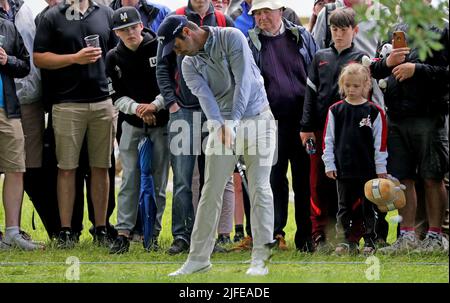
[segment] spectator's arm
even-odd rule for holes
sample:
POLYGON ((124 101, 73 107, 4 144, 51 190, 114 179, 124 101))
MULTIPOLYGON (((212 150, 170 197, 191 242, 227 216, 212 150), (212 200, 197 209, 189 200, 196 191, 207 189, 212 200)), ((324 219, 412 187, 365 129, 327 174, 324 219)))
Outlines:
POLYGON ((323 152, 322 159, 324 163, 325 167, 325 172, 336 171, 335 158, 334 152, 335 140, 335 127, 334 116, 331 110, 329 110, 326 122, 325 129, 323 144, 323 152))
POLYGON ((126 114, 131 115, 136 115, 136 111, 139 104, 136 101, 129 97, 125 96, 118 98, 114 103, 115 107, 120 111, 126 114))
POLYGON ((175 90, 176 85, 175 80, 171 74, 171 65, 177 65, 176 64, 176 57, 175 52, 163 58, 161 57, 162 49, 161 44, 159 44, 158 49, 156 73, 158 85, 161 93, 165 101, 165 107, 168 108, 174 103, 178 103, 178 98, 176 94, 176 88, 175 90), (171 61, 175 61, 175 63, 171 64, 171 61))
POLYGON ((318 72, 317 65, 317 56, 315 56, 311 65, 309 69, 307 81, 305 97, 302 116, 301 125, 302 132, 311 132, 315 130, 315 125, 317 118, 316 110, 316 106, 318 95, 319 85, 320 85, 318 72))
POLYGON ((376 170, 376 174, 382 174, 387 173, 387 168, 386 170, 387 162, 387 155, 388 157, 387 148, 387 124, 385 114, 383 110, 378 107, 379 113, 372 125, 372 130, 374 141, 374 158, 376 170))
POLYGON ((15 30, 15 36, 13 37, 14 41, 13 51, 11 54, 7 54, 7 60, 5 65, 0 65, 0 72, 7 74, 14 78, 22 78, 28 75, 30 71, 30 57, 21 37, 17 30, 15 30))
POLYGON ((154 105, 155 105, 156 109, 157 112, 163 109, 165 109, 165 101, 161 94, 160 94, 156 96, 154 101, 150 102, 154 105))

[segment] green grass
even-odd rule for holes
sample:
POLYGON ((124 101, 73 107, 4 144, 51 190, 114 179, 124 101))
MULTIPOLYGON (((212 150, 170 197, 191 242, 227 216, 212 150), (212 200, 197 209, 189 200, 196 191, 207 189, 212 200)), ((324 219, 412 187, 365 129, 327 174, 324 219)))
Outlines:
MULTIPOLYGON (((368 281, 365 272, 373 264, 365 264, 366 258, 362 256, 346 257, 297 253, 294 248, 293 239, 295 228, 292 202, 286 231, 289 250, 285 252, 276 251, 269 268, 269 275, 259 278, 248 277, 244 274, 248 266, 245 262, 250 259, 250 252, 240 253, 215 254, 212 258, 213 268, 210 272, 186 277, 169 278, 167 274, 177 269, 185 260, 187 255, 170 256, 164 252, 170 245, 172 240, 170 231, 171 207, 171 194, 168 193, 167 205, 163 221, 163 229, 160 239, 161 251, 148 253, 144 251, 141 244, 133 243, 128 254, 120 255, 109 255, 107 249, 93 246, 88 229, 91 225, 85 215, 84 228, 80 243, 74 250, 60 250, 53 248, 49 242, 45 251, 26 252, 18 250, 0 251, 0 282, 73 282, 66 279, 65 275, 71 265, 66 263, 67 258, 73 256, 80 260, 80 271, 79 282, 147 282, 161 283, 196 282, 240 282, 244 283, 261 282, 282 282, 286 283, 355 282, 367 283, 380 282, 426 282, 449 283, 448 255, 421 256, 409 255, 390 257, 377 255, 380 263, 379 280, 368 281)), ((38 216, 36 216, 36 230, 32 230, 31 223, 32 205, 25 194, 23 209, 22 228, 29 232, 35 240, 47 241, 47 236, 38 216)), ((395 240, 395 224, 390 224, 389 242, 395 240)), ((4 210, 0 206, 0 222, 4 222, 4 210)), ((117 216, 113 214, 114 222, 117 216)))

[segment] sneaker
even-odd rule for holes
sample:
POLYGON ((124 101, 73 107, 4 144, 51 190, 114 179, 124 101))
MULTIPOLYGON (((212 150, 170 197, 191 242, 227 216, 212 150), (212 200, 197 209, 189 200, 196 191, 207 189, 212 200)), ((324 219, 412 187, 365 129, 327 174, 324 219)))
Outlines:
POLYGON ((151 240, 150 243, 149 247, 147 248, 144 247, 144 249, 148 252, 154 251, 154 252, 159 250, 160 248, 158 242, 158 238, 154 236, 151 240))
POLYGON ((243 239, 244 239, 245 236, 243 232, 236 232, 233 239, 233 242, 239 242, 243 239))
POLYGON ((95 228, 93 237, 93 241, 96 245, 100 246, 109 247, 113 244, 114 240, 114 239, 111 238, 107 231, 106 227, 102 226, 100 226, 95 228))
POLYGON ((188 252, 189 250, 189 244, 184 239, 178 238, 173 241, 172 245, 168 250, 167 252, 171 255, 179 254, 184 252, 188 252))
POLYGON ((134 242, 142 243, 144 238, 144 236, 138 233, 132 233, 131 236, 131 241, 134 242))
POLYGON ((6 243, 2 241, 0 241, 0 251, 5 250, 9 250, 13 249, 12 245, 6 243))
POLYGON ((315 252, 321 254, 329 254, 333 252, 333 248, 332 245, 327 242, 326 237, 324 234, 317 234, 319 235, 313 237, 313 247, 315 252))
POLYGON ((336 246, 335 253, 338 255, 355 255, 359 254, 359 250, 358 243, 352 242, 342 242, 344 243, 340 243, 336 246))
POLYGON ((385 247, 389 246, 389 245, 385 240, 381 238, 377 238, 374 242, 375 248, 376 249, 384 248, 385 247))
POLYGON ((263 260, 252 260, 251 264, 249 268, 246 272, 247 275, 256 276, 260 276, 267 275, 269 272, 268 268, 263 260))
POLYGON ((277 248, 284 251, 288 250, 288 249, 284 236, 280 234, 279 234, 275 236, 275 240, 277 241, 277 248))
POLYGON ((116 239, 118 236, 118 231, 115 229, 114 225, 110 224, 107 224, 106 229, 108 234, 111 239, 116 239))
POLYGON ((26 232, 23 230, 19 230, 19 232, 22 236, 23 238, 29 241, 32 241, 31 235, 26 232))
POLYGON ((209 271, 212 267, 212 265, 208 262, 188 261, 186 261, 181 268, 180 268, 176 271, 169 274, 168 276, 174 277, 175 276, 186 275, 195 273, 199 273, 209 271))
POLYGON ((232 243, 232 242, 229 235, 219 234, 217 239, 216 243, 220 245, 227 245, 232 243))
POLYGON ((56 240, 57 242, 57 248, 62 249, 70 249, 74 247, 75 245, 74 235, 73 234, 71 230, 65 229, 63 230, 61 230, 56 240))
POLYGON ((296 250, 300 252, 309 253, 313 253, 314 251, 314 247, 311 241, 306 241, 297 245, 296 243, 296 250))
POLYGON ((442 239, 427 236, 418 246, 413 252, 416 253, 433 253, 444 252, 448 251, 448 242, 446 238, 442 237, 440 238, 442 239))
POLYGON ((222 245, 217 242, 216 242, 214 246, 213 253, 227 253, 228 251, 227 249, 222 246, 222 245))
POLYGON ((125 253, 129 251, 130 243, 130 242, 127 236, 123 235, 119 235, 114 241, 110 247, 109 255, 110 254, 121 254, 125 253))
POLYGON ((378 249, 378 252, 382 254, 388 254, 386 255, 397 254, 408 253, 418 248, 419 244, 418 240, 415 237, 412 239, 408 237, 400 236, 399 237, 392 245, 382 248, 378 249))
MULTIPOLYGON (((107 233, 110 239, 116 239, 118 235, 118 231, 115 229, 114 225, 108 223, 106 227, 107 233)), ((89 228, 89 232, 94 238, 95 231, 95 227, 93 226, 91 226, 90 230, 89 228)))
POLYGON ((230 250, 233 251, 247 251, 251 250, 253 245, 252 238, 253 237, 247 236, 246 236, 234 247, 230 250))
POLYGON ((25 237, 22 233, 19 232, 19 233, 15 235, 12 239, 8 239, 11 241, 8 243, 5 241, 6 239, 2 241, 3 247, 2 249, 14 248, 18 248, 20 249, 29 251, 34 250, 42 250, 46 247, 43 244, 33 241, 29 238, 25 237))

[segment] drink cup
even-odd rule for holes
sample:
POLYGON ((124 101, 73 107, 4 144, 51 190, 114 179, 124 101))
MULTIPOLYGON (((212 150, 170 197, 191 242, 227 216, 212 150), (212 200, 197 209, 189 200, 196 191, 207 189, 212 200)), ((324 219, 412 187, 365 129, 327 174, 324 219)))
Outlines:
POLYGON ((99 39, 99 35, 97 34, 93 35, 90 35, 85 37, 84 39, 87 47, 93 47, 97 48, 100 47, 99 39))

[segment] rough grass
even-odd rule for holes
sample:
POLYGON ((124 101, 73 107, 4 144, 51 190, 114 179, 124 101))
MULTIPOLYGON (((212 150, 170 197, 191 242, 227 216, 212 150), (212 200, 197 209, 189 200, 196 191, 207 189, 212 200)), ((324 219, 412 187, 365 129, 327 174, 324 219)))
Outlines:
MULTIPOLYGON (((270 274, 261 278, 248 277, 245 273, 250 257, 250 252, 215 254, 212 258, 213 268, 211 272, 183 277, 171 278, 166 275, 177 269, 185 260, 187 255, 170 256, 164 252, 171 245, 170 223, 171 205, 171 196, 168 192, 168 202, 163 220, 163 229, 160 239, 161 251, 145 253, 140 243, 132 243, 129 254, 119 255, 109 255, 107 249, 94 246, 88 229, 91 225, 86 218, 80 244, 74 250, 60 250, 53 248, 47 237, 40 219, 36 216, 36 230, 32 230, 31 223, 32 205, 26 195, 24 200, 22 227, 32 235, 34 240, 47 241, 47 247, 45 251, 26 252, 18 250, 0 251, 0 282, 76 282, 66 279, 66 272, 71 272, 72 264, 65 264, 68 257, 77 257, 80 263, 78 282, 124 282, 167 283, 216 282, 227 283, 231 282, 248 283, 262 282, 279 283, 339 283, 348 282, 367 283, 386 282, 391 283, 428 282, 449 283, 448 255, 409 255, 390 257, 376 255, 380 263, 379 280, 369 280, 365 275, 374 263, 366 264, 366 257, 362 256, 347 257, 328 255, 312 255, 295 252, 293 236, 295 230, 294 217, 290 215, 286 231, 289 250, 284 252, 276 251, 269 266, 270 274)), ((396 224, 390 224, 389 242, 395 241, 396 224)), ((4 222, 4 210, 0 206, 0 222, 4 222)), ((293 214, 293 205, 290 205, 290 214, 293 214)), ((114 213, 113 220, 117 219, 114 213)))

